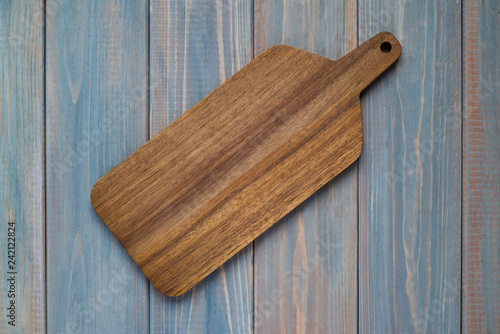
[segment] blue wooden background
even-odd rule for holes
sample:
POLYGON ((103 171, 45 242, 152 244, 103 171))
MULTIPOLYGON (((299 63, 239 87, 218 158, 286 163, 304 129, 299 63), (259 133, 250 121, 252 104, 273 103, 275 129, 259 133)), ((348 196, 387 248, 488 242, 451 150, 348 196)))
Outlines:
POLYGON ((1 333, 473 333, 500 333, 500 2, 496 0, 323 0, 79 0, 0 0, 0 225, 1 333), (379 31, 392 31, 404 47, 400 60, 361 94, 365 146, 359 160, 185 295, 173 299, 160 294, 150 284, 97 215, 90 204, 90 189, 96 180, 269 46, 283 42, 336 60, 379 31), (10 297, 7 229, 10 221, 16 223, 15 297, 10 297), (9 325, 6 308, 13 299, 16 306, 16 327, 9 325))

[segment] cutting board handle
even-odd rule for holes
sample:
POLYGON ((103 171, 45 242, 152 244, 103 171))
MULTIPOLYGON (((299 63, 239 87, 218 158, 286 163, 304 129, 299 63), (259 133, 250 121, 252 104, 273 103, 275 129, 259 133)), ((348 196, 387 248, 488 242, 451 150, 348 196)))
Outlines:
POLYGON ((394 35, 388 32, 381 32, 362 44, 358 47, 343 57, 338 60, 347 70, 355 91, 359 93, 363 90, 382 73, 400 57, 402 50, 401 45, 394 35))

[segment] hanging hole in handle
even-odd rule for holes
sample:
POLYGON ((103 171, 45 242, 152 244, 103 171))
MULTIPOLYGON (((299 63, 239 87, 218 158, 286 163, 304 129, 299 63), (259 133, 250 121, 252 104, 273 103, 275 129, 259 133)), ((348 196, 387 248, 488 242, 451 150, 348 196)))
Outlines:
POLYGON ((389 53, 391 51, 392 47, 391 43, 387 42, 383 42, 380 46, 380 50, 384 53, 389 53))

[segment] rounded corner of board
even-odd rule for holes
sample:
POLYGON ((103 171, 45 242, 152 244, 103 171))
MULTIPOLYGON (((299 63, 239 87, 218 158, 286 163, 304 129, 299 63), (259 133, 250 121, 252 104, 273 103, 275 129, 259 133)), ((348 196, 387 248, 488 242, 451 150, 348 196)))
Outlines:
POLYGON ((99 205, 102 190, 99 184, 101 183, 102 178, 100 179, 94 183, 90 192, 90 202, 95 211, 101 219, 103 219, 102 218, 99 205))
POLYGON ((176 289, 170 289, 158 284, 153 280, 150 280, 150 283, 154 286, 157 291, 164 295, 168 297, 172 297, 172 298, 180 296, 184 294, 190 290, 192 288, 176 289))
POLYGON ((265 50, 262 54, 272 53, 277 52, 283 51, 297 49, 293 47, 288 45, 282 44, 276 44, 272 46, 271 46, 265 50))
POLYGON ((90 201, 95 210, 97 205, 96 206, 97 199, 99 195, 98 194, 99 191, 98 186, 99 181, 97 181, 92 187, 92 188, 90 192, 90 201))

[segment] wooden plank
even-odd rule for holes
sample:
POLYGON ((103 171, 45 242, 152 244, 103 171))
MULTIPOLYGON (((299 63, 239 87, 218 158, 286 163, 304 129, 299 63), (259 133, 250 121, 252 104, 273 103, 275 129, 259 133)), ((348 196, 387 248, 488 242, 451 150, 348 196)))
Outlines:
POLYGON ((404 51, 394 69, 371 87, 361 99, 365 140, 363 152, 360 159, 359 200, 360 224, 359 229, 359 330, 364 333, 414 333, 460 333, 460 233, 461 201, 461 78, 461 2, 370 0, 359 2, 359 37, 361 42, 380 30, 389 30, 400 40, 404 51))
POLYGON ((500 174, 500 105, 499 101, 500 91, 500 2, 492 0, 484 1, 464 0, 463 51, 464 86, 463 104, 464 108, 463 145, 463 262, 462 276, 463 286, 462 311, 462 332, 467 333, 500 333, 500 174))
MULTIPOLYGON (((356 314, 357 307, 357 166, 353 165, 255 241, 255 307, 255 333, 320 332, 324 333, 345 332, 357 332, 356 314)), ((356 1, 342 0, 327 2, 305 1, 301 2, 269 1, 256 0, 254 7, 255 55, 275 44, 283 43, 325 56, 336 60, 356 46, 356 1)))
MULTIPOLYGON (((252 50, 251 17, 251 2, 242 0, 220 1, 203 0, 194 2, 157 0, 152 0, 150 33, 151 43, 150 56, 151 136, 156 134, 251 60, 252 50)), ((252 268, 253 256, 251 247, 247 247, 190 291, 179 297, 172 298, 164 296, 151 286, 151 331, 161 333, 226 333, 231 332, 248 333, 252 331, 253 305, 252 268)))
POLYGON ((147 135, 147 4, 142 1, 75 1, 49 0, 46 7, 47 13, 46 41, 47 63, 46 81, 47 167, 47 329, 49 333, 90 332, 117 333, 145 333, 149 330, 148 295, 149 284, 139 269, 92 208, 90 201, 90 190, 95 181, 145 142, 147 135))
POLYGON ((0 173, 0 201, 2 205, 2 213, 0 247, 2 262, 0 269, 0 275, 2 282, 0 297, 2 312, 0 319, 0 333, 45 333, 45 327, 45 245, 44 204, 43 197, 44 169, 43 68, 43 1, 13 1, 0 3, 0 173))

